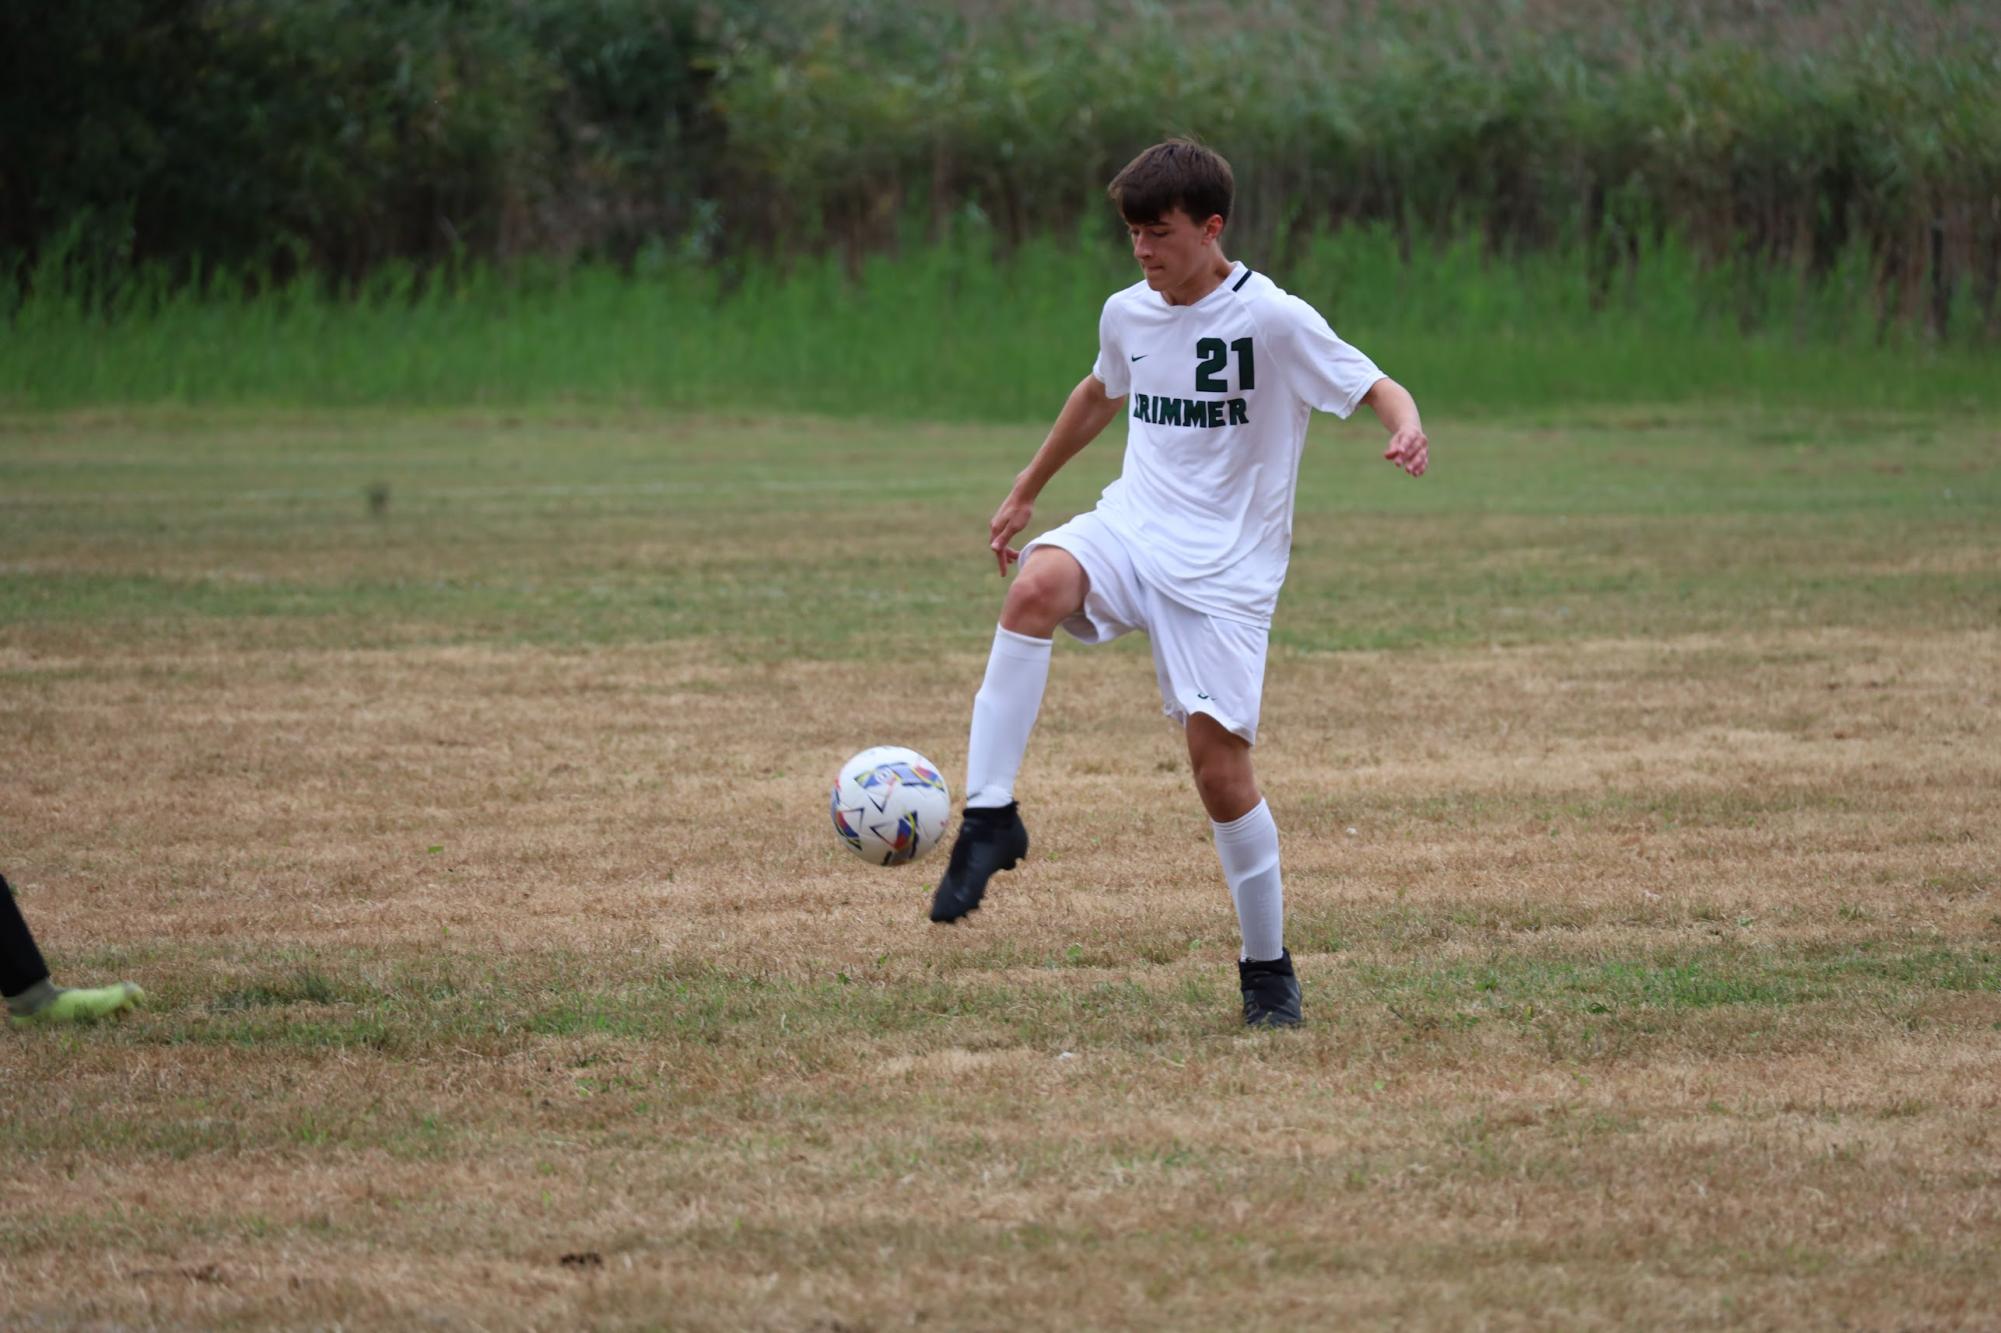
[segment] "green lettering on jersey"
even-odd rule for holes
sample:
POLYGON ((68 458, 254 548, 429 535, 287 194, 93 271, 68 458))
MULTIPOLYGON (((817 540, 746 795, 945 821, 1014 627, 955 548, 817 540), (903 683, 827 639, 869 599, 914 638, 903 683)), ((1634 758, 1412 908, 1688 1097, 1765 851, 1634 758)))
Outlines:
POLYGON ((1253 338, 1244 337, 1231 342, 1230 347, 1238 354, 1239 388, 1242 392, 1255 389, 1255 366, 1253 350, 1253 338))
POLYGON ((1221 338, 1206 337, 1198 340, 1196 351, 1199 358, 1194 384, 1197 391, 1214 392, 1225 392, 1228 386, 1220 376, 1227 363, 1227 346, 1221 338))
POLYGON ((1249 424, 1248 402, 1241 398, 1204 400, 1135 393, 1133 397, 1132 418, 1145 424, 1209 429, 1249 424))

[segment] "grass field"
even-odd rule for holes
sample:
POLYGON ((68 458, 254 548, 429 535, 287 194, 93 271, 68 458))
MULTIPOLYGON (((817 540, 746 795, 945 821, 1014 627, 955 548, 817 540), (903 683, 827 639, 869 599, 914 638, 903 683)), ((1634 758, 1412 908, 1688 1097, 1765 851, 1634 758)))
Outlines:
MULTIPOLYGON (((1779 411, 1696 405, 1433 419, 1434 472, 1415 484, 1380 463, 1374 426, 1316 423, 1268 684, 1260 771, 1285 837, 1291 925, 1311 1026, 1256 1036, 1237 1027, 1232 913, 1142 646, 1062 647, 1022 790, 1039 850, 963 929, 923 921, 931 871, 866 869, 835 843, 823 793, 837 761, 867 743, 910 743, 961 775, 965 721, 1001 591, 984 551, 985 519, 1039 430, 613 411, 164 409, 16 413, 0 419, 0 853, 62 979, 133 977, 155 1001, 132 1021, 81 1034, 0 1034, 0 1324, 7 1327, 542 1326, 805 1329, 1299 1326, 2001 1327, 2001 426, 1991 414, 1779 411)), ((1044 497, 1046 523, 1086 506, 1118 461, 1105 441, 1044 497)))

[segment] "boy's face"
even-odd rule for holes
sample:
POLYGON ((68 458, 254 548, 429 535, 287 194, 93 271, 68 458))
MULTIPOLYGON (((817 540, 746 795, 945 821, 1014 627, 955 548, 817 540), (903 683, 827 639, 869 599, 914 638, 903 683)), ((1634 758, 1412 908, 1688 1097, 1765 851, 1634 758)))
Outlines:
POLYGON ((1127 222, 1134 256, 1142 268, 1147 283, 1154 291, 1169 292, 1186 286, 1214 256, 1214 247, 1224 224, 1222 216, 1212 216, 1203 223, 1197 223, 1178 205, 1152 222, 1127 222))

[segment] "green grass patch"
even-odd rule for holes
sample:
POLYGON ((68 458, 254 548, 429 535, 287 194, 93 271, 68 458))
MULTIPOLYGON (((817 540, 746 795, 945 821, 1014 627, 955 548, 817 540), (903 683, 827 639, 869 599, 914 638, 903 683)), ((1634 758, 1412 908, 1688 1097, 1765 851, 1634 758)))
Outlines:
POLYGON ((332 1004, 348 998, 338 984, 316 968, 306 967, 288 975, 235 987, 215 997, 210 1006, 219 1013, 263 1007, 303 1004, 332 1004))
MULTIPOLYGON (((456 963, 446 958, 327 953, 290 972, 202 996, 166 990, 144 1016, 116 1027, 114 1039, 142 1043, 374 1049, 409 1057, 459 1047, 494 1058, 552 1038, 651 1043, 740 1068, 822 1070, 888 1052, 953 1046, 1106 1049, 1184 1048, 1233 1034, 1224 974, 1198 959, 1075 984, 1016 985, 991 976, 1008 958, 934 977, 897 972, 858 982, 832 961, 794 960, 782 975, 752 973, 690 956, 651 966, 610 967, 602 956, 530 955, 456 963), (319 1007, 310 1016, 286 1012, 305 1003, 319 1007)), ((1438 963, 1416 951, 1394 963, 1306 954, 1317 1003, 1332 1014, 1362 1001, 1461 1025, 1585 1014, 1642 1025, 1727 1006, 1778 1009, 1831 1004, 1885 1017, 1938 994, 2001 993, 2001 952, 1976 945, 1867 940, 1837 945, 1746 946, 1735 942, 1609 957, 1520 949, 1476 962, 1438 963)))
MULTIPOLYGON (((704 639, 734 658, 875 660, 983 648, 1002 589, 983 550, 988 515, 1037 438, 1030 430, 788 418, 688 418, 650 412, 390 415, 365 410, 333 413, 229 411, 0 418, 0 640, 104 632, 129 640, 215 639, 307 647, 485 641, 578 644, 704 639)), ((1292 568, 1273 634, 1279 650, 1398 648, 1859 625, 1937 629, 1987 627, 2001 617, 2001 570, 1991 536, 2001 522, 2001 455, 1991 423, 1924 416, 1599 409, 1550 418, 1433 419, 1435 470, 1416 484, 1379 462, 1374 423, 1316 423, 1301 476, 1292 568)), ((1038 530, 1089 506, 1121 462, 1116 428, 1059 476, 1038 505, 1038 530)))

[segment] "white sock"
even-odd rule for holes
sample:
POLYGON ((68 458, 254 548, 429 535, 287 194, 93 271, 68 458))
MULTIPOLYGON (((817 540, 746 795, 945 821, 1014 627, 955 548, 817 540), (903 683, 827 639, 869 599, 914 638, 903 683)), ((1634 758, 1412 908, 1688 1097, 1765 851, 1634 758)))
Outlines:
POLYGON ((1274 961, 1283 955, 1283 897, 1277 827, 1266 802, 1262 800, 1253 810, 1231 823, 1212 823, 1216 849, 1238 914, 1243 943, 1242 961, 1274 961))
POLYGON ((986 674, 973 706, 967 761, 966 804, 968 808, 999 808, 1013 801, 1013 789, 1039 709, 1047 679, 1053 640, 1023 635, 997 626, 986 674))

